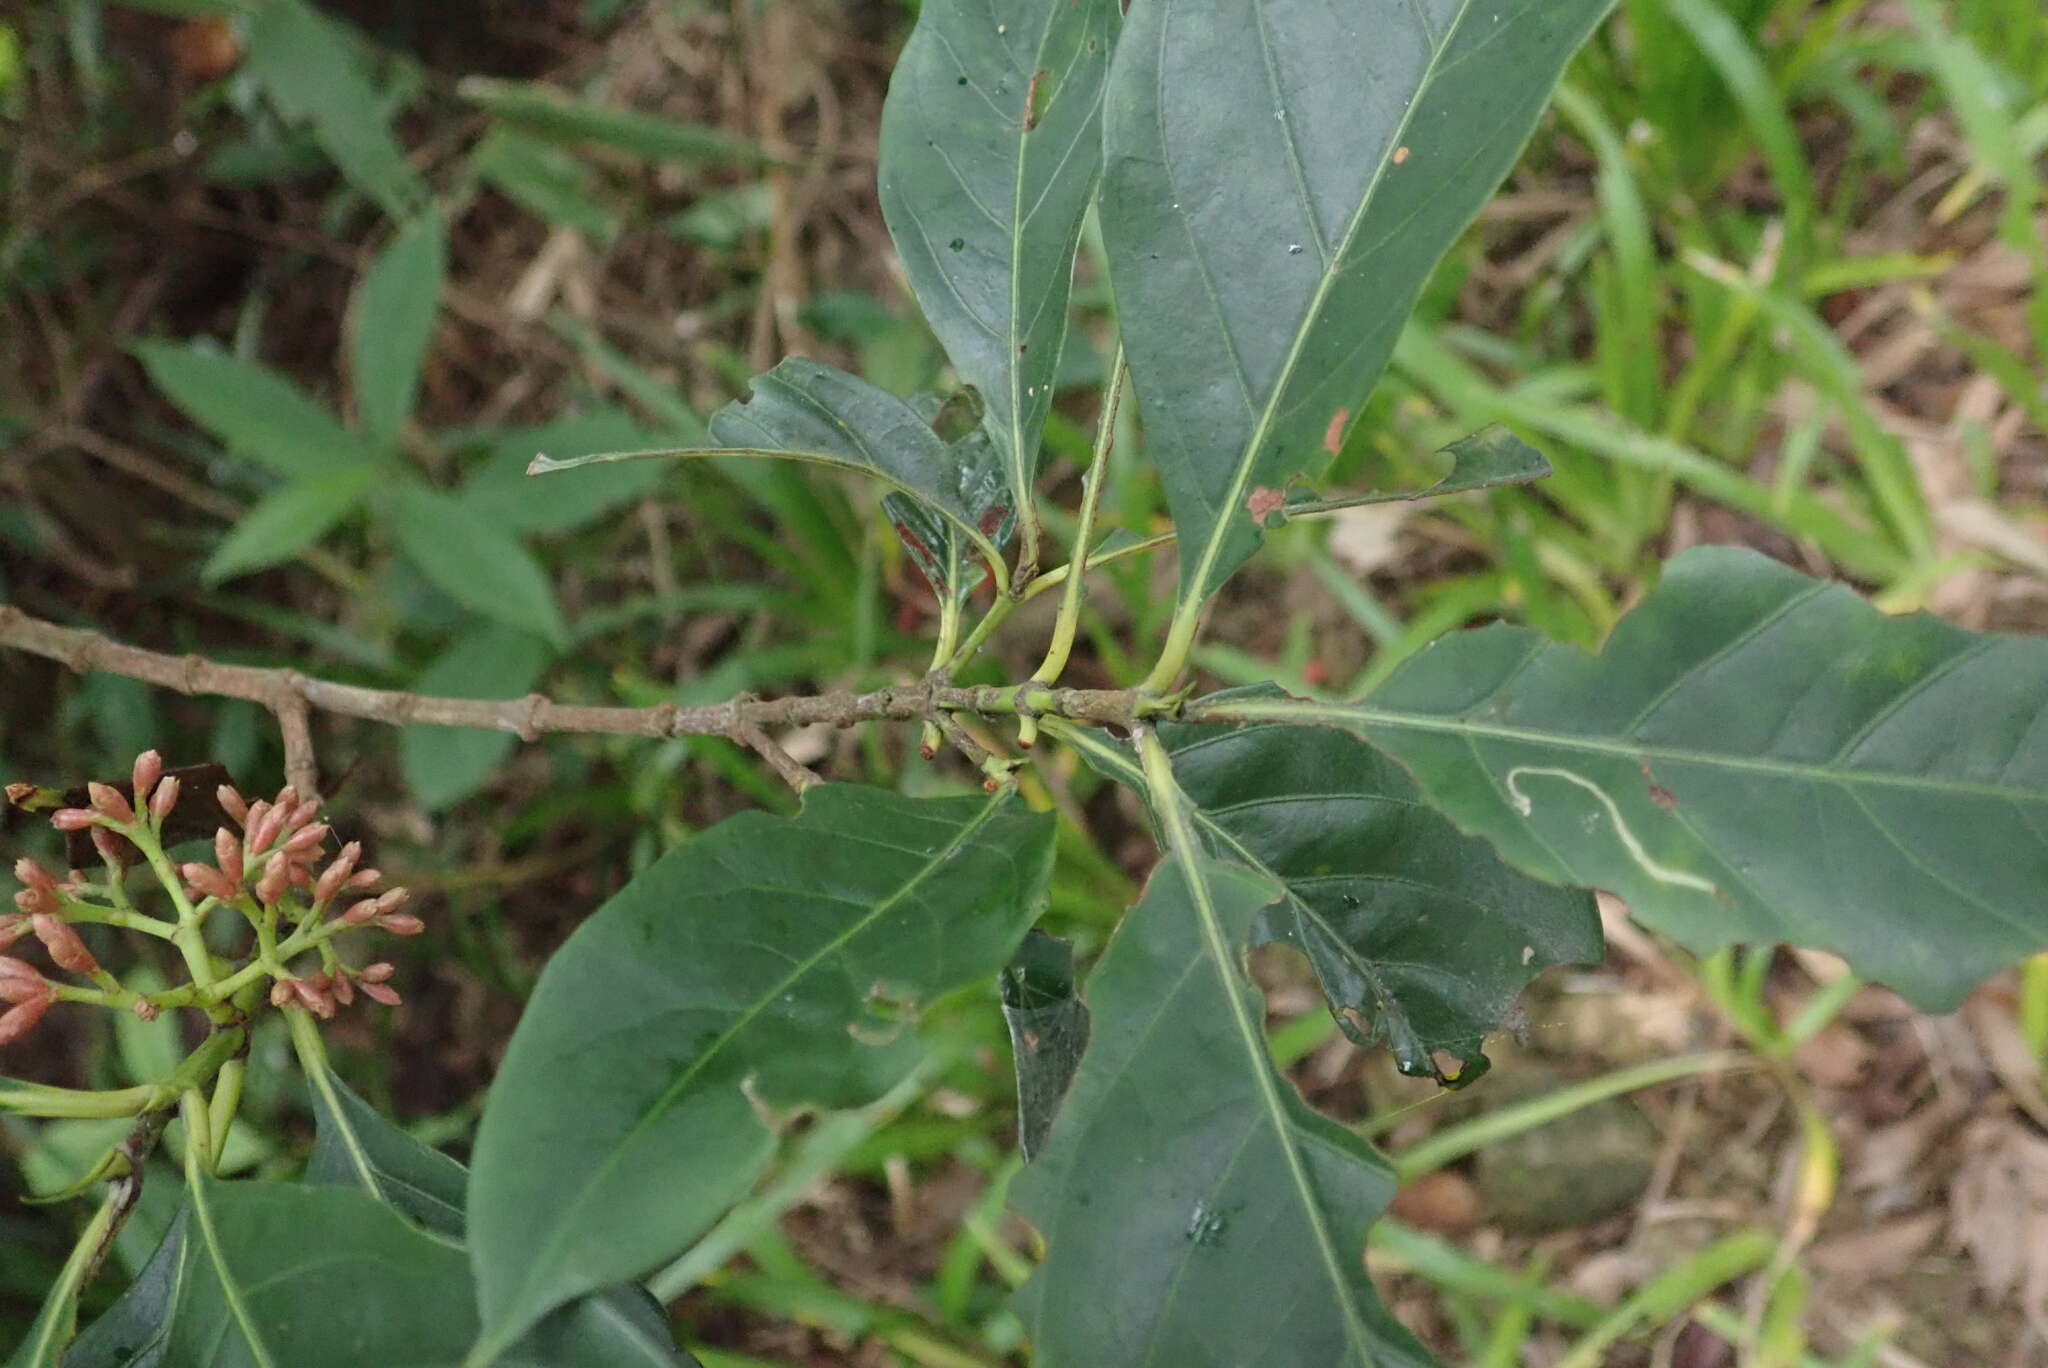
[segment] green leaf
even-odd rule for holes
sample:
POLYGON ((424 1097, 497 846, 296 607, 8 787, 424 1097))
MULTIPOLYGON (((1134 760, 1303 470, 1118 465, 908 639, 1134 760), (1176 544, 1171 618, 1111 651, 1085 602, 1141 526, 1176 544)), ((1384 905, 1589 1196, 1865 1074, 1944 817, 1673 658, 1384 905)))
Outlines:
POLYGON ((946 444, 910 404, 860 378, 807 358, 791 358, 751 382, 752 394, 721 409, 711 420, 706 448, 603 453, 564 460, 537 458, 529 469, 538 475, 616 461, 659 458, 739 456, 779 458, 825 465, 874 478, 898 493, 915 498, 950 520, 992 565, 1001 561, 993 539, 1013 512, 1006 500, 993 503, 987 473, 978 460, 966 460, 946 444))
POLYGON ((584 527, 619 507, 644 497, 661 482, 667 472, 655 464, 629 464, 589 469, 572 480, 539 480, 528 476, 527 466, 538 453, 564 461, 593 453, 647 446, 660 439, 620 410, 606 409, 558 420, 539 427, 511 431, 493 441, 489 461, 465 481, 459 496, 487 520, 518 533, 561 533, 584 527))
POLYGON ((1287 500, 1276 512, 1281 522, 1297 516, 1325 513, 1341 508, 1393 502, 1411 502, 1495 487, 1531 483, 1548 477, 1553 471, 1547 458, 1503 425, 1494 424, 1445 446, 1440 453, 1450 457, 1449 467, 1439 481, 1423 489, 1319 497, 1305 490, 1291 491, 1287 500))
POLYGON ((594 197, 595 177, 590 167, 562 146, 503 127, 492 127, 468 159, 474 173, 520 205, 552 223, 578 230, 601 242, 612 240, 620 227, 617 212, 594 197))
POLYGON ((1158 1364, 1184 1368, 1240 1368, 1258 1363, 1419 1368, 1431 1360, 1379 1303, 1362 1261, 1367 1229, 1395 1192, 1392 1170, 1368 1145, 1308 1107, 1268 1060, 1261 1000, 1241 970, 1240 957, 1250 925, 1282 891, 1270 877, 1201 857, 1165 861, 1125 919, 1086 987, 1095 1033, 1045 1151, 1013 1182, 1012 1199, 1047 1240, 1047 1257, 1017 1296, 1041 1368, 1158 1364))
POLYGON ((376 466, 366 461, 301 477, 264 497, 241 516, 201 569, 201 579, 213 585, 285 561, 318 540, 348 516, 376 480, 376 466))
POLYGON ((1001 983, 1001 1002, 1013 1050, 1018 1098, 1019 1151, 1027 1161, 1041 1150, 1085 1051, 1090 1033, 1090 1016, 1076 989, 1072 944, 1033 929, 1004 971, 1001 983))
POLYGON ((190 1209, 181 1203, 157 1248, 113 1306, 86 1328, 63 1356, 64 1368, 167 1368, 164 1352, 170 1333, 173 1313, 188 1274, 189 1250, 185 1241, 190 1209))
MULTIPOLYGON (((329 1069, 309 1078, 318 1133, 306 1176, 309 1183, 332 1183, 359 1188, 387 1203, 435 1234, 458 1240, 464 1237, 467 1172, 460 1164, 414 1139, 360 1099, 329 1069)), ((677 1346, 662 1308, 639 1286, 619 1286, 596 1292, 556 1309, 500 1360, 500 1364, 530 1364, 537 1368, 617 1368, 636 1363, 655 1368, 689 1368, 695 1361, 677 1346)))
POLYGON ((355 33, 302 0, 269 0, 252 10, 247 22, 244 72, 261 86, 269 100, 287 120, 306 123, 322 149, 351 183, 394 218, 407 219, 426 199, 426 187, 388 127, 380 95, 366 73, 363 48, 355 33))
MULTIPOLYGON (((1268 724, 1226 729, 1178 726, 1159 728, 1208 852, 1277 876, 1285 897, 1255 923, 1253 944, 1287 941, 1308 956, 1341 1027, 1361 1046, 1385 1039, 1403 1073, 1468 1084, 1485 1071, 1484 1038, 1500 1030, 1528 982, 1549 965, 1598 962, 1604 945, 1591 895, 1542 883, 1514 871, 1482 840, 1461 835, 1449 821, 1423 804, 1415 784, 1393 761, 1357 739, 1309 727, 1268 724), (1435 1058, 1441 1050, 1461 1064, 1446 1071, 1435 1058)), ((1091 733, 1068 733, 1092 767, 1146 793, 1142 770, 1128 752, 1091 733)), ((1272 685, 1211 696, 1210 704, 1287 698, 1272 685)))
POLYGON ((854 1106, 879 1096, 921 1057, 900 1006, 994 974, 1041 908, 1049 881, 1053 822, 1011 798, 917 800, 874 789, 832 785, 811 790, 794 820, 749 813, 730 819, 663 857, 585 922, 549 963, 513 1037, 481 1122, 470 1188, 471 1234, 489 1348, 511 1341, 559 1302, 603 1284, 640 1276, 707 1228, 759 1176, 774 1142, 756 1107, 854 1106))
POLYGON ((458 83, 457 94, 506 122, 565 141, 598 144, 650 160, 689 160, 738 165, 758 165, 771 160, 756 145, 711 127, 651 114, 599 105, 538 83, 469 76, 458 83))
POLYGON ((351 304, 349 351, 357 412, 370 433, 387 448, 395 443, 400 425, 415 406, 422 366, 433 335, 446 268, 446 246, 440 217, 432 211, 421 214, 398 233, 365 273, 351 304))
POLYGON ((539 635, 556 646, 567 645, 567 632, 545 572, 538 561, 514 536, 489 522, 458 497, 409 482, 398 489, 391 527, 401 549, 430 582, 461 604, 497 622, 539 635))
MULTIPOLYGON (((554 654, 547 645, 528 633, 489 623, 477 625, 453 642, 415 681, 414 691, 431 696, 510 699, 530 694, 554 654)), ((429 812, 441 812, 467 798, 485 784, 516 746, 518 738, 507 732, 458 727, 408 726, 400 731, 399 746, 402 775, 416 800, 429 812)))
POLYGON ((142 341, 132 347, 152 381, 187 415, 214 434, 231 452, 288 479, 329 472, 338 467, 357 465, 372 458, 374 450, 344 427, 330 411, 278 372, 226 353, 209 340, 185 342, 142 341))
POLYGON ((262 1368, 347 1368, 370 1363, 403 1363, 428 1368, 458 1365, 477 1322, 461 1247, 418 1230, 388 1206, 356 1190, 267 1183, 225 1183, 205 1177, 188 1191, 188 1215, 155 1285, 169 1294, 160 1350, 104 1360, 113 1363, 161 1363, 166 1368, 200 1364, 262 1368))
MULTIPOLYGON (((981 392, 1014 507, 1035 530, 1032 510, 1043 427, 1052 405, 1067 328, 1072 267, 1082 223, 1101 169, 1101 97, 1120 14, 1117 0, 1034 0, 994 8, 981 0, 928 0, 895 70, 883 113, 879 175, 881 205, 911 288, 963 381, 981 392)), ((1027 557, 1035 550, 1036 531, 1026 530, 1027 557)))
MULTIPOLYGON (((975 555, 975 547, 959 524, 936 513, 926 503, 898 492, 883 496, 883 508, 902 543, 936 595, 963 601, 986 576, 985 563, 975 555)), ((965 505, 976 514, 976 526, 995 528, 991 538, 998 548, 1006 546, 1014 533, 1017 520, 1009 515, 1011 502, 1003 465, 985 422, 947 445, 965 505)))
POLYGON ((1612 0, 1418 0, 1361 5, 1299 0, 1159 0, 1134 8, 1117 48, 1104 115, 1105 164, 1100 213, 1130 366, 1181 539, 1181 601, 1190 612, 1254 552, 1261 536, 1260 503, 1335 450, 1360 412, 1432 267, 1512 164, 1567 60, 1612 0))
POLYGON ((1927 617, 1886 618, 1847 589, 1816 581, 1745 549, 1700 547, 1673 560, 1658 588, 1621 621, 1598 657, 1546 641, 1530 629, 1496 626, 1449 636, 1407 663, 1363 704, 1322 704, 1290 699, 1195 704, 1191 718, 1325 723, 1355 730, 1402 761, 1437 807, 1537 878, 1614 890, 1643 922, 1702 952, 1734 941, 1827 947, 1931 1010, 1952 1009, 1982 977, 2048 944, 2048 640, 1973 634, 1927 617))

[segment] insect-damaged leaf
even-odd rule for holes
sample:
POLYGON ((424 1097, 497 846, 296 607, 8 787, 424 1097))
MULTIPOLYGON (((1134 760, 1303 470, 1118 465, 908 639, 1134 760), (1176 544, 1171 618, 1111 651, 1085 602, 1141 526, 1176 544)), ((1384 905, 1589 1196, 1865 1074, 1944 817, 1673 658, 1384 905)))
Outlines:
POLYGON ((1013 1049, 1018 1100, 1019 1150, 1029 1161, 1041 1149, 1087 1045, 1090 1032, 1089 1012, 1076 991, 1072 944, 1033 929, 1002 974, 1001 1001, 1013 1049))
POLYGON ((1407 663, 1362 704, 1222 699, 1193 706, 1191 717, 1323 723, 1355 730, 1403 761, 1434 805, 1538 878, 1616 891, 1640 920, 1700 951, 1737 941, 1827 947, 1931 1010, 1952 1009, 1983 976, 2048 944, 2048 640, 1969 633, 1928 617, 1887 618, 1847 589, 1811 579, 1746 549, 1700 547, 1673 560, 1658 588, 1621 621, 1597 657, 1506 625, 1452 634, 1407 663))
MULTIPOLYGON (((1502 861, 1482 839, 1461 835, 1446 818, 1422 803, 1418 789, 1394 761, 1353 737, 1336 738, 1310 727, 1269 724, 1238 728, 1173 726, 1159 728, 1200 837, 1214 855, 1270 872, 1281 881, 1285 895, 1254 922, 1253 943, 1288 941, 1307 955, 1343 1029, 1361 1044, 1384 1038, 1403 1072, 1460 1083, 1473 1081, 1487 1066, 1482 1041, 1502 1028, 1523 988, 1546 966, 1598 961, 1603 945, 1591 895, 1529 879, 1502 861), (1443 1068, 1437 1053, 1456 1057, 1457 1068, 1443 1068)), ((1127 751, 1090 734, 1075 740, 1093 767, 1145 793, 1142 770, 1127 751)), ((1286 700, 1275 686, 1212 695, 1205 703, 1222 708, 1234 700, 1286 700)))
POLYGON ((943 516, 991 565, 1001 561, 995 540, 1010 513, 1006 498, 992 498, 989 470, 974 452, 954 451, 911 404, 862 379, 806 358, 791 358, 751 382, 752 394, 721 409, 711 420, 706 448, 597 453, 559 461, 540 455, 529 465, 529 473, 544 474, 607 462, 636 459, 735 456, 781 458, 825 465, 866 475, 943 516))
POLYGON ((1045 1150, 1014 1182, 1013 1199, 1047 1241, 1047 1256, 1017 1296, 1041 1368, 1158 1364, 1184 1368, 1241 1368, 1252 1363, 1420 1368, 1431 1360, 1380 1303, 1361 1262, 1367 1229, 1394 1193, 1394 1178, 1386 1162, 1356 1137, 1312 1111, 1270 1063, 1259 996, 1243 974, 1238 959, 1252 920, 1282 892, 1273 879, 1202 857, 1189 866, 1176 858, 1162 863, 1087 982, 1096 1031, 1045 1150))
POLYGON ((1011 798, 922 800, 847 785, 812 789, 794 820, 743 813, 667 854, 585 922, 550 962, 513 1038, 481 1123, 470 1187, 470 1228, 489 1347, 512 1340, 555 1304, 595 1287, 640 1276, 701 1232, 754 1181, 773 1145, 757 1106, 853 1106, 883 1094, 921 1056, 899 1006, 995 974, 1041 908, 1050 872, 1052 821, 1011 798))
POLYGON ((1155 0, 1132 8, 1115 54, 1105 106, 1101 217, 1129 362, 1181 537, 1182 599, 1199 603, 1254 551, 1262 533, 1252 496, 1279 488, 1336 448, 1378 377, 1428 273, 1513 162, 1567 60, 1612 0, 1155 0))
POLYGON ((1118 0, 1030 0, 993 6, 982 0, 928 0, 900 60, 884 108, 878 178, 883 211, 918 303, 963 380, 980 390, 989 407, 988 428, 1013 506, 1030 518, 1041 436, 1053 400, 1066 333, 1073 258, 1101 165, 1100 112, 1103 85, 1119 16, 1118 0))

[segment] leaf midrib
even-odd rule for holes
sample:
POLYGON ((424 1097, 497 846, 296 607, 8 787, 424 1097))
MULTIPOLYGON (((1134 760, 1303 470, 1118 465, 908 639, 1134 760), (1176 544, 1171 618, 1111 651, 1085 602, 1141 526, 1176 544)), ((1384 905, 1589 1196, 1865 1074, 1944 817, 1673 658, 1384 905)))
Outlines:
MULTIPOLYGON (((566 1209, 575 1210, 588 1194, 606 1180, 639 1135, 665 1113, 688 1086, 712 1061, 780 996, 891 910, 988 822, 1008 796, 1000 792, 987 800, 971 821, 866 915, 853 923, 800 962, 734 1020, 647 1109, 591 1171, 566 1209)), ((526 1295, 563 1242, 570 1225, 559 1221, 554 1232, 527 1263, 528 1273, 517 1286, 517 1295, 526 1295)))
POLYGON ((1637 761, 1646 759, 1848 787, 1864 785, 2006 801, 2016 804, 2048 804, 2048 796, 2020 786, 1851 767, 1838 767, 1666 745, 1611 740, 1583 734, 1481 722, 1462 716, 1443 717, 1360 705, 1325 705, 1295 700, 1229 701, 1201 711, 1193 720, 1223 722, 1239 719, 1305 722, 1351 729, 1377 727, 1523 743, 1637 761))
MULTIPOLYGON (((1449 51, 1466 16, 1473 10, 1478 0, 1466 0, 1439 40, 1431 43, 1431 55, 1400 118, 1389 135, 1372 176, 1365 187, 1294 334, 1287 355, 1255 423, 1253 432, 1239 454, 1228 495, 1221 503, 1190 582, 1182 587, 1182 612, 1207 599, 1207 584, 1229 529, 1233 511, 1239 507, 1257 455, 1271 431, 1281 401, 1304 352, 1307 339, 1321 315, 1335 282, 1343 273, 1354 242, 1385 179, 1393 157, 1437 75, 1444 54, 1449 51)), ((1427 25, 1420 25, 1427 41, 1431 38, 1427 25)), ((1306 206, 1313 222, 1313 206, 1306 206)))
POLYGON ((1180 864, 1197 913, 1197 920, 1211 966, 1219 978, 1235 1032, 1246 1055, 1268 1121, 1287 1162, 1289 1177, 1314 1237, 1317 1252, 1342 1309, 1348 1344, 1370 1360, 1371 1337, 1355 1305, 1355 1290, 1346 1275, 1294 1139, 1294 1121, 1279 1093, 1263 1029, 1248 1016, 1243 982, 1233 969, 1232 956, 1201 863, 1204 857, 1188 824, 1189 801, 1171 777, 1170 754, 1154 733, 1141 736, 1140 745, 1154 747, 1166 771, 1164 785, 1147 782, 1166 830, 1167 844, 1180 864))

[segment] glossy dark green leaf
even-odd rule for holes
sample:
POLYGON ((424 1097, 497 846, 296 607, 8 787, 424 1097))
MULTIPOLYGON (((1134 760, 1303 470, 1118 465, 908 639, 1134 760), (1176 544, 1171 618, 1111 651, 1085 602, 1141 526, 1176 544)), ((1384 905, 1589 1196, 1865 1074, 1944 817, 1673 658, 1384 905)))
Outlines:
MULTIPOLYGON (((1253 942, 1288 941, 1307 955, 1342 1028, 1360 1045, 1385 1040, 1403 1073, 1469 1083, 1485 1070, 1484 1039, 1503 1028, 1522 989, 1545 967, 1599 961, 1603 943, 1591 894, 1530 879, 1501 860, 1484 840, 1464 835, 1423 801, 1415 784, 1393 760, 1354 737, 1277 723, 1239 727, 1161 727, 1178 782, 1192 804, 1197 828, 1212 854, 1270 872, 1281 880, 1286 896, 1255 923, 1253 942), (1457 1067, 1443 1067, 1438 1051, 1456 1058, 1457 1067)), ((1143 772, 1127 750, 1087 733, 1074 739, 1092 766, 1144 792, 1143 772)), ((1277 687, 1267 686, 1216 695, 1207 703, 1287 698, 1277 687)))
POLYGON ((1202 600, 1257 548, 1267 500, 1342 444, 1434 264, 1512 164, 1567 60, 1612 0, 1390 0, 1337 4, 1314 0, 1159 0, 1132 7, 1113 62, 1105 113, 1101 217, 1132 374, 1181 538, 1182 598, 1202 600))
POLYGON ((185 1238, 190 1217, 188 1207, 180 1205, 158 1246, 117 1301, 80 1334, 63 1358, 64 1368, 165 1368, 164 1353, 169 1340, 173 1312, 187 1276, 188 1253, 185 1238))
POLYGON ((1272 878, 1221 861, 1169 859, 1156 872, 1086 984, 1095 1033, 1045 1151, 1014 1180, 1012 1198, 1048 1242, 1045 1260, 1017 1296, 1041 1368, 1155 1364, 1186 1368, 1236 1368, 1272 1364, 1418 1368, 1430 1359, 1382 1306, 1362 1266, 1366 1232, 1395 1191, 1392 1170, 1368 1145, 1308 1107, 1269 1061, 1261 999, 1242 972, 1241 956, 1252 921, 1284 891, 1272 878))
MULTIPOLYGON (((458 1163, 405 1133, 365 1103, 331 1072, 309 1080, 318 1130, 306 1181, 357 1187, 381 1199, 433 1233, 457 1240, 464 1238, 467 1172, 458 1163)), ((692 1368, 695 1360, 677 1346, 663 1309, 639 1286, 619 1286, 598 1291, 555 1309, 500 1360, 500 1364, 552 1368, 692 1368)))
MULTIPOLYGON (((414 691, 431 696, 512 699, 528 695, 539 681, 553 654, 547 645, 529 633, 485 622, 460 635, 414 682, 414 691)), ((402 728, 399 735, 400 770, 413 797, 430 812, 440 812, 467 798, 488 781, 519 742, 509 731, 415 725, 402 728)))
MULTIPOLYGON (((935 513, 929 505, 899 493, 884 495, 883 508, 900 540, 936 595, 963 600, 986 576, 986 564, 959 523, 935 513)), ((1001 460, 985 423, 947 444, 965 506, 974 514, 975 526, 994 527, 991 539, 999 549, 1007 546, 1016 526, 1001 460)))
POLYGON ((359 285, 350 305, 349 353, 356 410, 363 424, 376 439, 387 446, 395 443, 401 423, 411 414, 417 395, 423 364, 434 332, 446 269, 446 243, 439 215, 429 210, 408 223, 375 258, 359 285))
POLYGON ((430 582, 458 603, 498 623, 534 634, 560 647, 567 643, 567 632, 545 571, 538 560, 510 533, 486 520, 459 497, 409 482, 397 490, 391 527, 402 551, 430 582))
POLYGON ((458 1245, 423 1232, 383 1203, 357 1190, 204 1179, 188 1193, 189 1211, 179 1249, 181 1268, 161 1360, 166 1368, 205 1365, 214 1368, 352 1368, 372 1362, 450 1368, 460 1363, 477 1325, 467 1263, 458 1245))
POLYGON ((1322 723, 1354 729, 1404 762, 1434 805, 1538 878, 1616 891, 1643 922, 1701 951, 1733 942, 1788 943, 1829 948, 1929 1009, 1952 1009, 1982 977, 2048 944, 2048 639, 1973 634, 1925 616, 1887 618, 1847 589, 1809 578, 1746 549, 1697 548, 1672 561, 1660 586, 1622 620, 1598 657, 1506 625, 1455 634, 1419 654, 1362 704, 1261 700, 1196 704, 1191 716, 1322 723))
POLYGON ((1003 972, 1000 988, 1003 1011, 1012 1045, 1018 1098, 1019 1150, 1028 1161, 1041 1149, 1086 1048, 1090 1033, 1090 1013, 1077 992, 1072 944, 1033 929, 1003 972))
POLYGON ((912 290, 963 381, 979 389, 989 407, 989 425, 1015 509, 1031 509, 1043 427, 1052 405, 1066 332, 1073 258, 1101 165, 1100 113, 1104 80, 1119 18, 1118 0, 1033 0, 993 7, 982 0, 928 0, 895 70, 883 115, 879 173, 881 205, 912 290))
POLYGON ((898 493, 918 500, 951 522, 990 563, 999 560, 994 539, 1012 508, 989 501, 988 474, 979 460, 963 460, 909 403, 862 379, 806 358, 791 358, 751 382, 751 395, 725 406, 711 420, 706 448, 599 453, 566 460, 536 458, 529 470, 539 475, 625 460, 731 456, 780 458, 830 466, 873 478, 898 493))
POLYGON ((757 1178, 773 1147, 758 1106, 852 1106, 878 1097, 920 1057, 905 1017, 907 1004, 996 973, 1041 908, 1050 872, 1052 821, 1011 798, 918 800, 879 790, 833 785, 812 790, 793 820, 753 812, 730 819, 665 856, 587 920, 548 964, 510 1045, 480 1125, 470 1188, 471 1235, 489 1346, 512 1341, 557 1303, 601 1285, 638 1277, 698 1235, 757 1178))

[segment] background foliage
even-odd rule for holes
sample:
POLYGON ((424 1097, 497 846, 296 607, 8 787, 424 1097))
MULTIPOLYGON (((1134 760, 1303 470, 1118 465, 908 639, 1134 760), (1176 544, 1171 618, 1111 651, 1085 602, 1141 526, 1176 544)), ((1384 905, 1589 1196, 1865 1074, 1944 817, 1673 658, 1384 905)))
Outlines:
MULTIPOLYGON (((874 187, 880 92, 914 13, 900 5, 549 2, 449 7, 65 0, 0 13, 0 596, 141 643, 440 693, 651 702, 882 683, 918 670, 936 604, 857 485, 776 465, 639 463, 528 484, 528 456, 693 443, 751 375, 791 351, 831 358, 901 396, 937 382, 941 356, 892 269, 874 187)), ((2048 25, 2032 0, 1628 0, 1580 56, 1520 168, 1426 290, 1387 381, 1341 431, 1332 488, 1438 475, 1423 452, 1501 419, 1552 455, 1550 482, 1276 528, 1196 657, 1210 681, 1350 698, 1451 627, 1498 618, 1590 647, 1686 545, 1734 541, 1977 629, 2048 626, 2048 303, 2039 170, 2048 139, 2048 25)), ((1545 982, 1491 1080, 1430 1106, 1341 1039, 1313 992, 1343 966, 1264 960, 1271 1053, 1327 1115, 1387 1140, 1409 1190, 1373 1257, 1394 1305, 1448 1360, 1629 1362, 1741 1343, 1743 1361, 1989 1361, 2048 1322, 2048 1270, 2023 1235, 2048 1202, 2037 1057, 2048 1038, 2048 982, 1995 980, 1949 1018, 1922 1018, 1814 956, 1707 958, 1623 929, 1605 969, 1545 982), (1532 1200, 1576 1151, 1635 1181, 1532 1200), (1640 1072, 1644 1058, 1723 1043, 1740 1049, 1640 1072), (1755 1232, 1802 1234, 1787 1268, 1755 1232), (1830 1158, 1842 1181, 1792 1167, 1798 1152, 1830 1158), (1531 1114, 1516 1095, 1577 1080, 1531 1114)), ((347 1082, 429 1144, 461 1147, 536 968, 585 911, 688 834, 741 809, 794 810, 774 778, 724 741, 555 741, 322 723, 322 754, 386 868, 439 905, 401 979, 407 1010, 340 1043, 347 1082)), ((757 1194, 658 1279, 704 1363, 1007 1363, 1023 1331, 1004 1299, 1030 1268, 1002 1214, 1013 1105, 994 985, 946 1003, 906 1081, 782 1140, 757 1194)), ((0 656, 0 776, 57 779, 112 772, 147 744, 255 777, 281 765, 261 715, 0 656)), ((1089 767, 1040 794, 1062 812, 1050 925, 1093 957, 1152 854, 1143 818, 1089 767)), ((299 1093, 276 1039, 257 1042, 236 1172, 295 1173, 337 1104, 299 1093)), ((1017 411, 1054 449, 1048 481, 1069 508, 1107 360, 1076 337, 1017 411)), ((1118 638, 1157 636, 1173 605, 1171 551, 1106 570, 1117 593, 1088 619, 1075 671, 1133 672, 1118 638)), ((8 1204, 0 1216, 0 1343, 21 1331, 71 1236, 72 1209, 8 1204)), ((169 1056, 177 1042, 142 1024, 45 1036, 7 1072, 92 1081, 169 1056)), ((836 777, 951 792, 961 776, 918 763, 910 736, 801 734, 791 746, 836 777)), ((106 1137, 61 1122, 5 1130, 19 1192, 53 1189, 106 1137)), ((1106 502, 1127 527, 1160 519, 1171 491, 1128 459, 1112 470, 1106 502)), ((116 1250, 134 1273, 176 1204, 168 1172, 116 1250)), ((1099 319, 1105 260, 1086 225, 1075 304, 1099 319)), ((970 678, 1022 678, 1035 637, 1025 629, 984 664, 970 678)), ((1420 998, 1411 1050, 1440 1049, 1420 998)))

